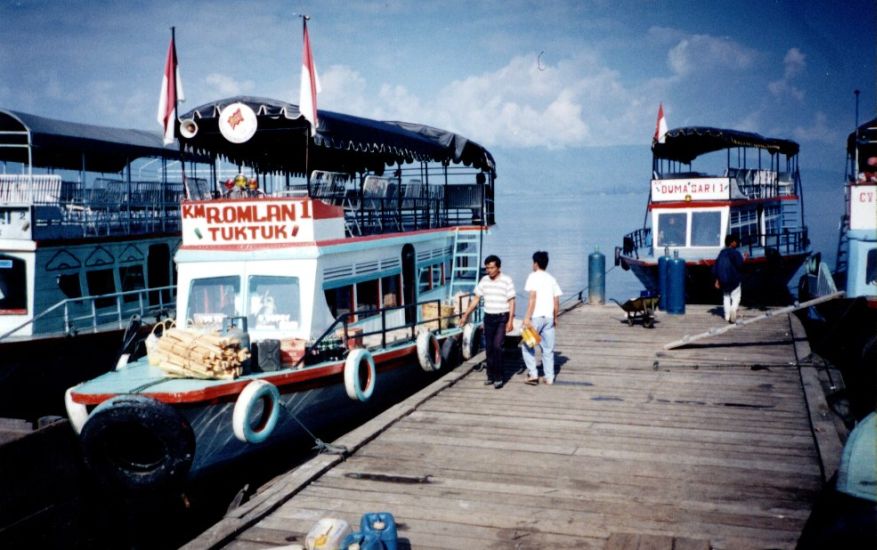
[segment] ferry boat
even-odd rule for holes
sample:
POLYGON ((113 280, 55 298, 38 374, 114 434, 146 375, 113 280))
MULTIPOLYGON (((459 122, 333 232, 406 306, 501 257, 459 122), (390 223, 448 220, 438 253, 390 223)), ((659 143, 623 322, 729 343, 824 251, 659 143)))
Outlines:
POLYGON ((478 277, 482 234, 494 221, 495 162, 487 149, 459 135, 420 124, 371 120, 322 110, 314 136, 296 105, 264 98, 234 97, 200 106, 182 117, 179 137, 186 151, 222 159, 248 171, 246 190, 232 185, 220 199, 182 201, 182 244, 175 255, 178 271, 177 329, 197 338, 209 334, 237 335, 252 354, 242 372, 219 380, 176 376, 143 357, 67 391, 68 417, 80 435, 87 464, 105 482, 129 490, 174 486, 192 481, 221 466, 282 443, 299 442, 310 447, 313 436, 341 421, 363 417, 379 399, 391 399, 422 385, 477 351, 480 340, 477 325, 456 326, 478 277))
POLYGON ((799 281, 799 301, 830 295, 841 289, 845 296, 821 304, 810 310, 803 321, 812 335, 810 339, 813 346, 822 356, 841 366, 855 416, 859 418, 874 410, 877 381, 877 117, 857 127, 848 137, 846 143, 846 175, 843 187, 845 208, 840 220, 837 253, 833 272, 818 252, 806 265, 806 271, 799 281))
MULTIPOLYGON (((133 316, 148 325, 149 320, 174 310, 174 275, 172 257, 180 242, 179 198, 185 195, 178 148, 163 148, 160 136, 148 132, 74 123, 0 109, 0 417, 35 418, 45 415, 64 415, 63 394, 68 386, 111 369, 122 350, 123 336, 133 316)), ((193 165, 187 178, 191 193, 199 192, 207 180, 199 177, 193 165)))
POLYGON ((802 188, 798 162, 799 144, 789 140, 764 137, 755 133, 707 127, 683 127, 667 131, 663 141, 654 140, 652 147, 653 162, 649 196, 643 227, 624 236, 623 245, 615 249, 615 264, 632 271, 649 292, 659 293, 658 260, 661 256, 677 256, 685 260, 686 268, 685 297, 687 303, 721 303, 721 293, 715 289, 712 268, 727 234, 737 234, 744 260, 743 300, 752 303, 788 302, 792 299, 786 285, 810 253, 810 244, 803 218, 802 188), (696 158, 699 170, 692 169, 696 158))

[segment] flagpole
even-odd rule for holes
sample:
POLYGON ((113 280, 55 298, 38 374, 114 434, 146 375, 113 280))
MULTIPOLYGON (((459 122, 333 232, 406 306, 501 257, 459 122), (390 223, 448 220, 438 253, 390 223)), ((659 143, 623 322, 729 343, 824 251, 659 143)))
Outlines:
MULTIPOLYGON (((305 159, 304 165, 305 167, 305 173, 308 196, 311 197, 311 182, 309 166, 309 155, 310 133, 310 128, 305 128, 305 153, 304 151, 305 159)), ((297 14, 302 18, 303 28, 302 34, 303 40, 307 33, 307 20, 309 20, 309 16, 302 14, 297 14)), ((300 109, 301 105, 299 105, 300 109)))
POLYGON ((174 119, 172 123, 174 127, 174 134, 177 138, 180 156, 179 161, 181 165, 181 176, 186 199, 192 199, 188 184, 185 166, 185 162, 184 147, 182 142, 178 136, 178 122, 179 118, 178 103, 179 105, 177 80, 178 64, 175 41, 175 26, 171 26, 173 51, 172 54, 174 67, 172 72, 173 84, 174 107, 173 111, 174 115, 174 119))

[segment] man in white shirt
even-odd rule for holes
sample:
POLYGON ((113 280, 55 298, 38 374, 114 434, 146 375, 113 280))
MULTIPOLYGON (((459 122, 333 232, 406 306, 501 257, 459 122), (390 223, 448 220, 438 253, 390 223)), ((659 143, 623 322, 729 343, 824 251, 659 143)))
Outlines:
MULTIPOLYGON (((486 346, 487 378, 485 385, 493 385, 495 389, 499 389, 503 386, 504 380, 503 346, 505 334, 512 331, 515 306, 515 293, 513 281, 509 276, 501 273, 501 261, 496 255, 488 255, 484 261, 486 275, 477 284, 474 291, 475 295, 484 299, 484 331, 486 346)), ((461 318, 461 325, 465 325, 470 315, 481 300, 472 300, 461 318)))
POLYGON ((539 381, 535 355, 537 345, 542 351, 542 362, 544 377, 540 379, 546 384, 553 384, 555 379, 554 360, 555 329, 559 312, 559 298, 562 292, 554 277, 546 271, 548 263, 548 253, 544 251, 538 251, 533 254, 533 272, 528 276, 525 286, 525 291, 529 293, 529 298, 527 312, 523 322, 524 327, 530 327, 541 336, 541 342, 532 348, 522 345, 522 351, 523 359, 528 371, 526 383, 532 385, 537 385, 539 381))

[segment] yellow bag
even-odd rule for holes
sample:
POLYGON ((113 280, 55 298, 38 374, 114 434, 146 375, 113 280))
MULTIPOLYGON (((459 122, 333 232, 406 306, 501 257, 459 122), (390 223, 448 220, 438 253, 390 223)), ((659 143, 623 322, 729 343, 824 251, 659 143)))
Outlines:
POLYGON ((521 334, 522 342, 529 348, 533 348, 541 342, 541 337, 531 326, 526 326, 522 328, 521 334))

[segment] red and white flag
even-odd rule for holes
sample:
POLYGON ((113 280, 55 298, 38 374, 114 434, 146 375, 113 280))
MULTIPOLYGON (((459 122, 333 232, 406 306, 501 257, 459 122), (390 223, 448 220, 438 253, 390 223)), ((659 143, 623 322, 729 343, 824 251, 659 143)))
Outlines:
POLYGON ((303 52, 300 85, 299 109, 302 115, 306 119, 310 122, 311 126, 310 135, 315 135, 318 122, 317 115, 317 95, 320 91, 320 85, 310 45, 309 37, 307 28, 306 19, 303 19, 303 52))
POLYGON ((175 137, 175 127, 177 116, 177 103, 185 100, 180 77, 173 35, 169 46, 162 82, 157 114, 157 119, 163 130, 163 141, 165 145, 172 143, 175 137))
POLYGON ((663 106, 661 102, 658 113, 655 133, 653 138, 655 142, 660 143, 664 143, 666 134, 668 130, 667 124, 664 115, 663 106))

